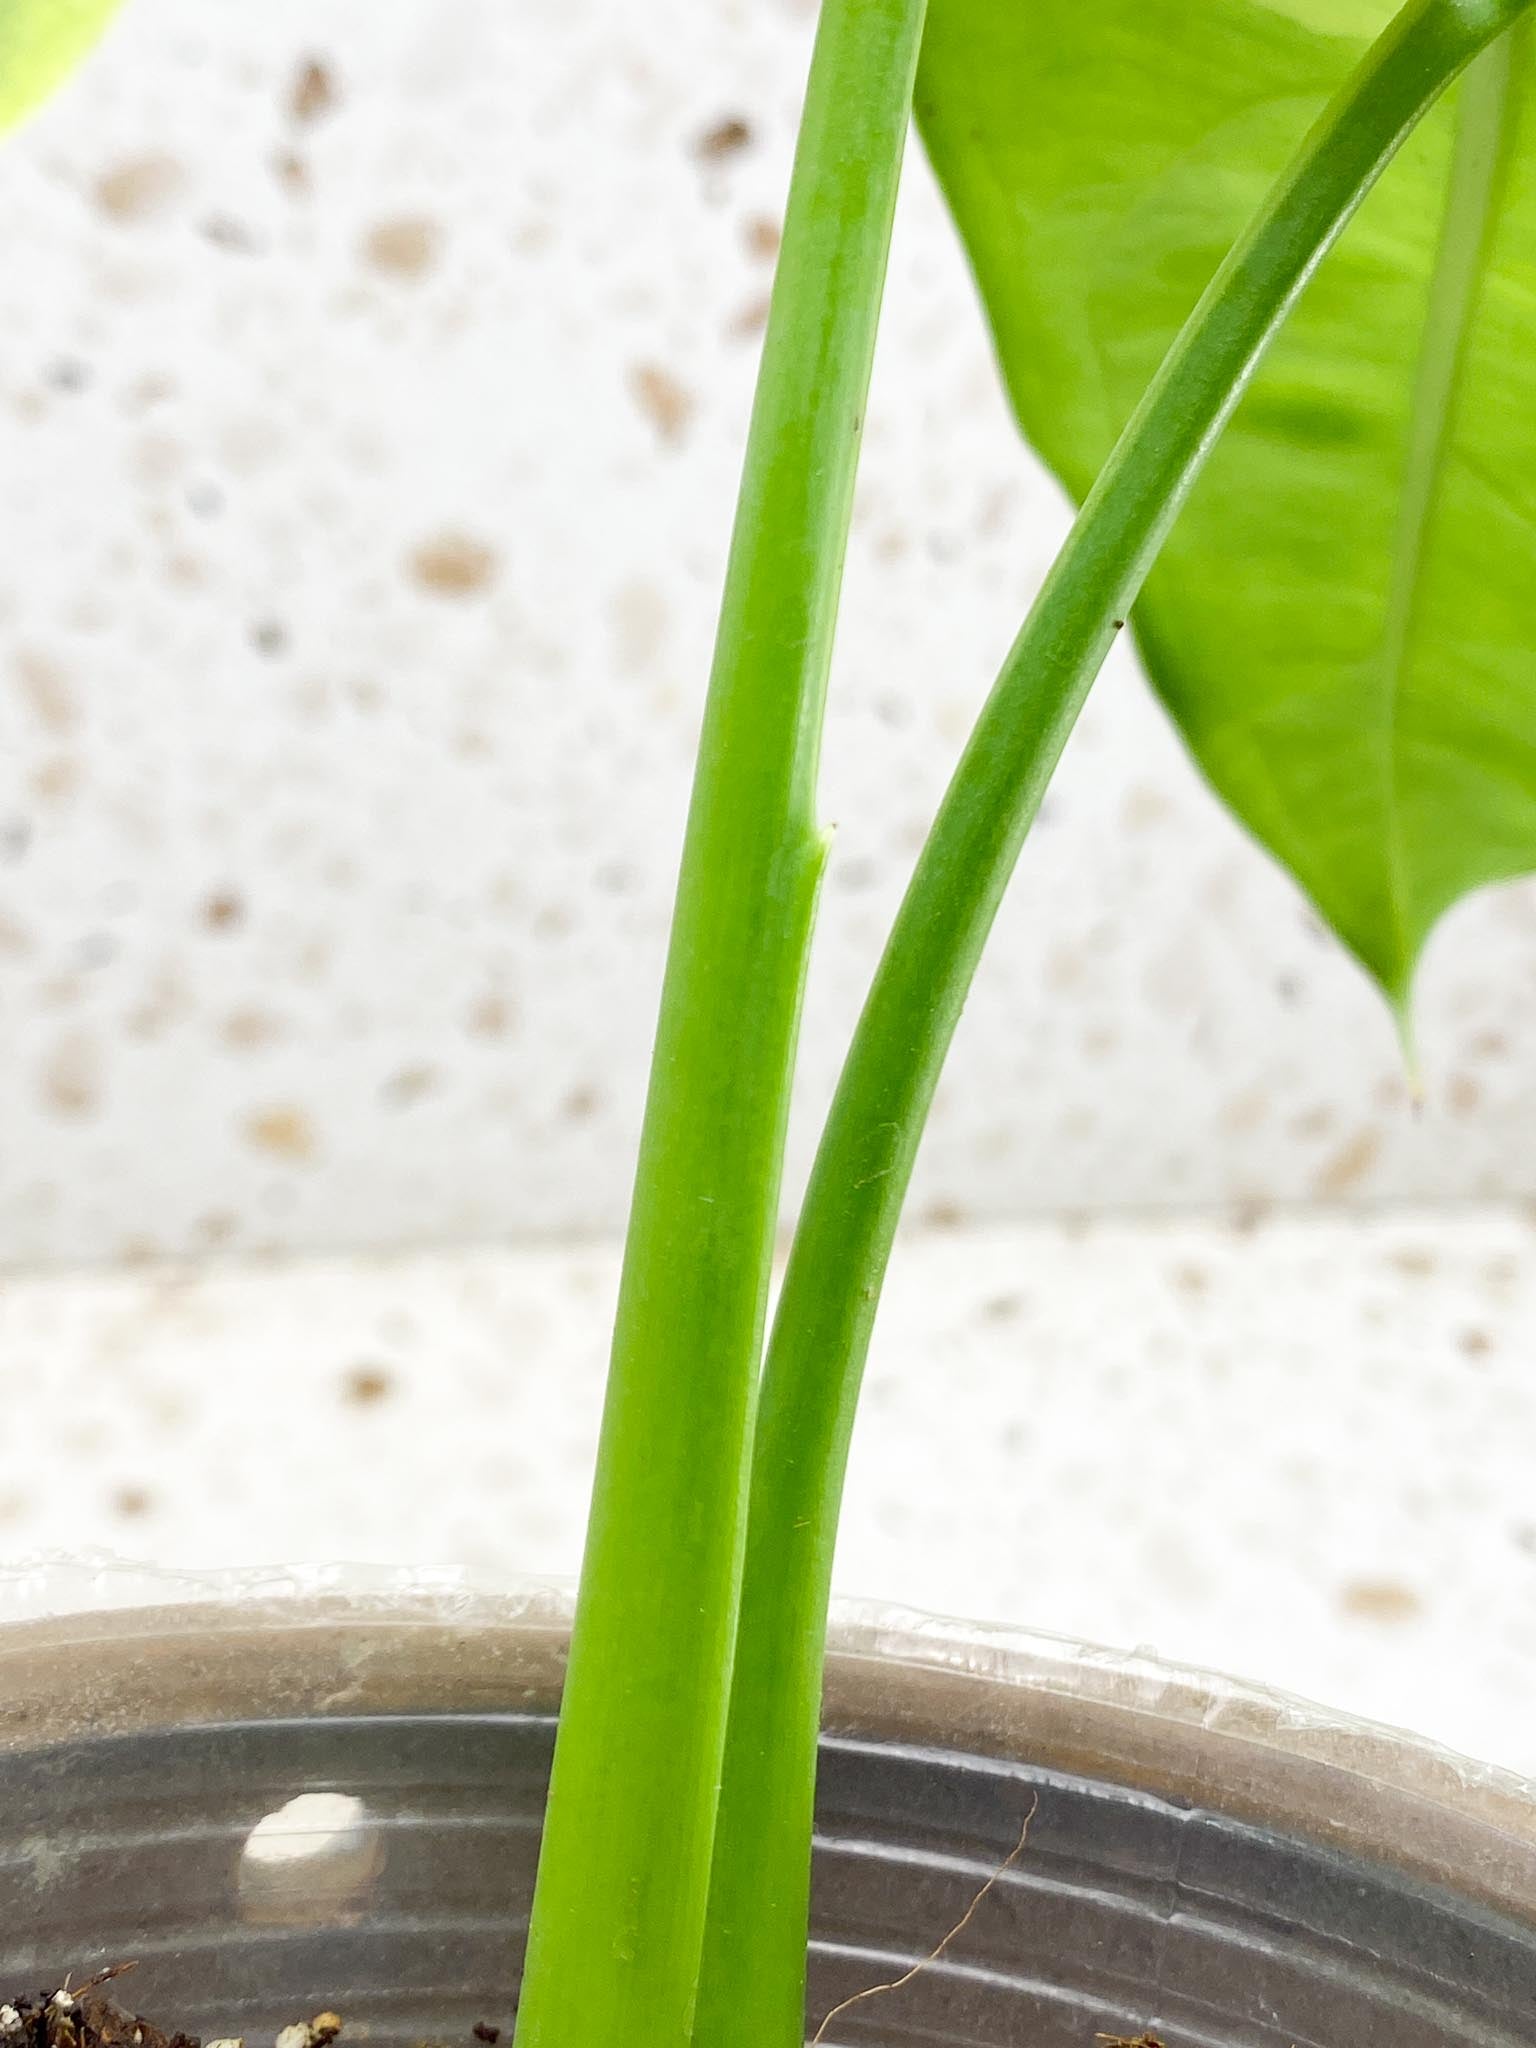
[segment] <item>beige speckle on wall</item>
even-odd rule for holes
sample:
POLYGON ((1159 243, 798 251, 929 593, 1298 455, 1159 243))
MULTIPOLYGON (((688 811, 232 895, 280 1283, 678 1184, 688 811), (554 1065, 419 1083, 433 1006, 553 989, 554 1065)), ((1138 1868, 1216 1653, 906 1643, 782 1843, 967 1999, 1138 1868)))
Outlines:
POLYGON ((62 736, 73 730, 78 720, 78 708, 66 677, 58 665, 44 656, 25 648, 17 648, 14 657, 14 674, 19 691, 43 730, 56 736, 62 736))
POLYGON ((295 68, 289 93, 289 113, 295 124, 308 125, 333 110, 339 97, 336 82, 327 64, 319 58, 309 57, 300 61, 295 68))
POLYGON ((96 199, 103 213, 116 223, 131 223, 145 220, 162 211, 183 190, 184 170, 173 158, 155 151, 117 161, 101 171, 95 182, 96 199))
POLYGON ((45 1064, 43 1072, 43 1092, 46 1105, 58 1117, 71 1120, 95 1117, 100 1107, 101 1081, 101 1052, 94 1039, 84 1033, 69 1032, 58 1040, 45 1064))
POLYGON ((494 551, 482 542, 464 534, 450 531, 439 534, 421 543, 411 554, 411 569, 415 579, 422 588, 436 595, 448 597, 468 597, 486 588, 496 575, 497 561, 494 551))
MULTIPOLYGON (((1383 1134, 1375 1127, 1365 1127, 1355 1133, 1327 1158, 1315 1181, 1315 1194, 1322 1200, 1337 1199, 1355 1190, 1370 1173, 1382 1152, 1383 1134)), ((1298 1131, 1305 1137, 1323 1137, 1332 1129, 1334 1117, 1325 1105, 1322 1110, 1308 1111, 1298 1122, 1298 1131)))
POLYGON ((1345 1613, 1351 1617, 1388 1626, 1399 1625, 1416 1620, 1423 1610, 1422 1598, 1409 1586, 1392 1579, 1351 1580, 1341 1591, 1341 1604, 1345 1613))
POLYGON ((409 217, 380 222, 368 231, 364 245, 367 260, 377 270, 399 278, 413 280, 422 277, 431 267, 436 257, 440 238, 439 230, 431 220, 409 217))
POLYGON ((630 383, 637 403, 663 442, 675 445, 681 443, 697 406, 694 396, 674 373, 655 363, 639 363, 631 370, 630 383))
POLYGON ((285 1162, 306 1162, 314 1157, 317 1147, 313 1124, 307 1112, 295 1106, 279 1105, 253 1112, 245 1121, 244 1129, 249 1143, 255 1148, 285 1162))

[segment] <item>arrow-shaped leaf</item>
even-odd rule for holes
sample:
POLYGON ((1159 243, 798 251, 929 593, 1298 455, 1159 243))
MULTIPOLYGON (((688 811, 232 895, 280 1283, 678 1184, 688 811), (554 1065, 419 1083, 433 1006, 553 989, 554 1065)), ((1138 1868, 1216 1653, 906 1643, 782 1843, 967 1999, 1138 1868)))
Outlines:
MULTIPOLYGON (((1216 789, 1286 865, 1399 1007, 1430 926, 1465 891, 1536 867, 1536 73, 1529 34, 1520 30, 1484 55, 1447 106, 1416 134, 1312 284, 1228 430, 1150 580, 1134 621, 1150 674, 1216 789)), ((1392 9, 1379 0, 933 0, 917 101, 927 144, 974 262, 1017 413, 1027 434, 1073 493, 1081 497, 1184 316, 1314 116, 1392 9)))

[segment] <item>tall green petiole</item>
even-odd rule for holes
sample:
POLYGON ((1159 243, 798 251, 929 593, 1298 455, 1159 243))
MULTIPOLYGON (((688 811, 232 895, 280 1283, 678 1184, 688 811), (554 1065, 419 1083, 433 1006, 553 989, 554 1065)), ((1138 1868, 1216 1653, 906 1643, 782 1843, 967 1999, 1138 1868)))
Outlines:
POLYGON ((1385 32, 1304 143, 1262 212, 1219 269, 1110 456, 1005 664, 952 781, 905 898, 846 1063, 795 1240, 769 1346, 753 1462, 748 1544, 696 2048, 792 2048, 803 2040, 808 1868, 825 1628, 837 1521, 855 1406, 878 1299, 924 1121, 984 944, 1026 834, 1094 676, 1125 619, 1175 515, 1268 342, 1324 254, 1408 133, 1461 70, 1524 12, 1529 0, 1413 0, 1385 32))
POLYGON ((694 2015, 739 1590, 748 1449, 777 1213, 787 1104, 808 947, 825 849, 813 809, 823 704, 894 203, 910 112, 924 0, 825 0, 812 65, 750 435, 682 862, 626 1255, 586 1555, 560 1725, 517 2031, 518 2048, 684 2048, 694 2015))

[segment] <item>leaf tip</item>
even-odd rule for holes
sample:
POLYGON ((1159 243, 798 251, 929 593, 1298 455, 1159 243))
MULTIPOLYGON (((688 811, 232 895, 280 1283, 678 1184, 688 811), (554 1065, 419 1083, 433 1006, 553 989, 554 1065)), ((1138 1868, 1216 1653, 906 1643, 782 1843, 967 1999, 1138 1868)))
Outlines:
POLYGON ((1415 1117, 1422 1112, 1426 1099, 1426 1091, 1417 1038, 1409 984, 1405 980, 1396 988, 1388 988, 1386 992, 1396 1031, 1410 1108, 1415 1117))

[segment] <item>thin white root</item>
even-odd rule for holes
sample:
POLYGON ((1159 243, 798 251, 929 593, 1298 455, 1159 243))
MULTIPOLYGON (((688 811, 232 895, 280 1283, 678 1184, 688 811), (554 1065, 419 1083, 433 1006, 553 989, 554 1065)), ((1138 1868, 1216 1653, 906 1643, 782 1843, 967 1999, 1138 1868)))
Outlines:
POLYGON ((1036 1792, 1024 1817, 1017 1844, 975 1894, 964 1913, 934 1949, 894 1980, 870 1986, 853 1994, 836 2005, 825 2015, 811 2041, 810 2048, 820 2048, 829 2027, 844 2013, 867 2000, 900 1990, 943 1957, 952 1944, 965 1930, 987 1896, 1020 1859, 1026 1847, 1029 1830, 1038 1809, 1040 1795, 1036 1792))

